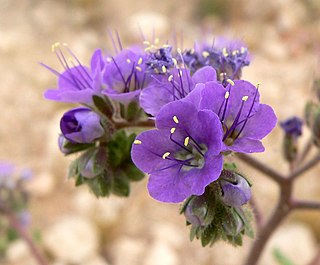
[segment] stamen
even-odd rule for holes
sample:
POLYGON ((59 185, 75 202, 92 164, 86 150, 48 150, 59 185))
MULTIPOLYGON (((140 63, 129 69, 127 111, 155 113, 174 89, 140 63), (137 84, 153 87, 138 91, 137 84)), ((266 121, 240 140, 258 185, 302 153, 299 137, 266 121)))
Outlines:
POLYGON ((181 49, 179 48, 177 48, 177 53, 181 54, 181 49))
POLYGON ((232 53, 233 56, 237 55, 239 52, 238 50, 234 50, 232 53))
POLYGON ((222 51, 223 55, 226 57, 229 55, 226 48, 223 48, 222 51))
POLYGON ((132 60, 128 59, 125 61, 129 64, 132 62, 130 61, 132 60))
POLYGON ((170 83, 173 79, 173 75, 171 75, 168 77, 168 80, 170 83))
POLYGON ((184 146, 188 146, 190 137, 186 137, 184 140, 184 146))
POLYGON ((174 58, 172 58, 172 60, 175 66, 178 64, 177 60, 174 58))
POLYGON ((175 132, 176 128, 174 128, 174 127, 170 129, 170 133, 173 134, 175 132))
POLYGON ((173 116, 173 120, 177 125, 179 122, 179 121, 177 117, 178 116, 173 116))
POLYGON ((247 49, 245 47, 241 47, 241 50, 240 51, 242 54, 246 52, 247 49))
POLYGON ((162 68, 161 68, 163 73, 166 73, 167 71, 166 67, 163 65, 162 68))
POLYGON ((143 60, 141 57, 140 57, 138 61, 138 65, 141 65, 143 60))
POLYGON ((183 70, 179 69, 178 74, 179 77, 182 77, 182 71, 183 70))
POLYGON ((109 57, 105 60, 108 62, 112 62, 112 58, 109 57))
POLYGON ((243 96, 242 99, 243 101, 247 101, 248 100, 248 96, 243 96))
POLYGON ((52 52, 55 52, 55 50, 59 45, 60 47, 60 42, 56 42, 52 44, 51 49, 52 52))
POLYGON ((150 42, 145 40, 144 42, 143 40, 143 44, 146 45, 150 45, 150 42))
POLYGON ((164 159, 166 159, 170 154, 170 152, 167 152, 163 154, 162 157, 164 159))
POLYGON ((230 95, 230 92, 228 90, 225 94, 225 99, 228 99, 230 95))
POLYGON ((234 81, 230 80, 232 79, 227 79, 226 82, 227 82, 231 85, 234 86, 235 85, 234 81))
POLYGON ((258 90, 261 84, 261 82, 258 82, 256 85, 256 87, 258 90))
POLYGON ((143 143, 141 141, 136 139, 134 142, 134 144, 139 145, 143 143))
POLYGON ((138 66, 135 67, 136 69, 137 70, 140 72, 142 72, 142 68, 138 66))
POLYGON ((203 57, 206 58, 211 54, 207 51, 203 51, 202 54, 203 57))

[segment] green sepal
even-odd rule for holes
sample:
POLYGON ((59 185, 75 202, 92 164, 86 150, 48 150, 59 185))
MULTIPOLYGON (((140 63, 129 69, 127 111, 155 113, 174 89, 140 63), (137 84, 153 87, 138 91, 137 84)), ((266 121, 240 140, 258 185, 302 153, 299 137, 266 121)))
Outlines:
POLYGON ((99 96, 95 95, 92 96, 94 97, 92 97, 94 105, 98 111, 106 117, 111 118, 113 114, 114 110, 113 106, 111 102, 108 98, 105 97, 103 98, 99 96))
POLYGON ((114 174, 113 193, 121 197, 125 197, 129 196, 130 192, 130 184, 129 179, 128 179, 126 174, 122 171, 120 170, 114 174))
POLYGON ((94 146, 96 144, 94 143, 87 144, 83 143, 73 143, 65 139, 63 144, 63 148, 66 150, 68 150, 68 153, 65 153, 65 155, 69 155, 74 153, 88 149, 94 146))
POLYGON ((127 107, 126 119, 129 121, 137 120, 140 117, 141 109, 138 103, 138 102, 133 101, 129 103, 127 107))
POLYGON ((112 176, 109 176, 106 171, 100 175, 92 179, 86 179, 85 182, 90 188, 90 189, 96 197, 105 197, 110 195, 112 190, 112 176))

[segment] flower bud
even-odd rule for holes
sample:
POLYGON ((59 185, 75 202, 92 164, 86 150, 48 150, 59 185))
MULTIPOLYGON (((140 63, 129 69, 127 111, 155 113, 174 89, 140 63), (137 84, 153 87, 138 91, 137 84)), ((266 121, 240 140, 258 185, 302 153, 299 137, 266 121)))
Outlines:
POLYGON ((222 226, 223 226, 223 230, 225 231, 226 235, 231 236, 235 236, 239 235, 244 228, 244 224, 243 220, 240 215, 241 214, 243 214, 242 210, 239 208, 233 208, 228 214, 225 221, 222 226))
POLYGON ((208 225, 211 221, 207 220, 208 207, 208 203, 206 201, 206 197, 202 196, 192 196, 190 200, 188 202, 185 208, 184 213, 185 216, 187 221, 193 225, 198 226, 203 226, 208 225))
POLYGON ((221 175, 219 181, 221 187, 222 193, 221 199, 224 204, 233 207, 239 207, 248 202, 248 201, 251 197, 251 191, 250 186, 247 180, 242 176, 235 172, 227 170, 223 170, 221 175))
POLYGON ((78 107, 80 108, 75 108, 65 113, 61 119, 60 124, 61 131, 64 137, 71 142, 76 143, 90 143, 104 135, 104 130, 100 122, 100 116, 88 108, 78 107))
POLYGON ((83 154, 79 162, 79 173, 80 173, 82 177, 90 179, 94 178, 99 175, 102 174, 105 168, 105 165, 107 161, 107 156, 106 152, 104 148, 98 148, 93 151, 89 150, 89 151, 83 154))
POLYGON ((298 137, 302 135, 302 125, 303 123, 301 119, 297 117, 292 117, 280 123, 281 128, 284 130, 285 134, 283 144, 283 151, 285 159, 290 162, 294 161, 297 155, 298 151, 298 145, 297 141, 298 137))

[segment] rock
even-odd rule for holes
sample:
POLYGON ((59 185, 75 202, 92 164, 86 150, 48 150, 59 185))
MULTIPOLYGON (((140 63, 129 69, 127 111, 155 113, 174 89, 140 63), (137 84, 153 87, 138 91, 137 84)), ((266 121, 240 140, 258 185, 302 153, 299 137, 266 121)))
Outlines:
POLYGON ((126 199, 121 198, 113 196, 106 198, 100 198, 98 199, 92 194, 88 191, 87 187, 86 188, 76 193, 73 198, 73 203, 74 207, 78 213, 90 219, 95 222, 100 226, 103 227, 112 225, 118 221, 123 207, 126 203, 126 199))
POLYGON ((146 254, 148 247, 148 245, 146 241, 140 238, 136 238, 124 236, 112 243, 112 246, 107 250, 111 256, 112 262, 113 265, 122 265, 126 264, 135 265, 141 265, 144 258, 146 254))
POLYGON ((150 229, 151 233, 151 235, 154 240, 168 244, 170 246, 177 248, 183 245, 185 240, 187 240, 187 238, 185 235, 185 230, 173 224, 164 222, 158 223, 160 222, 154 222, 150 229))
POLYGON ((40 172, 42 173, 38 174, 31 179, 27 185, 28 185, 28 188, 33 195, 37 197, 38 196, 42 197, 43 196, 47 196, 51 194, 55 187, 55 183, 54 176, 50 173, 52 172, 40 172))
POLYGON ((83 260, 89 260, 90 258, 95 256, 98 251, 99 242, 98 235, 96 229, 91 222, 86 219, 87 218, 72 216, 66 216, 57 221, 57 222, 46 230, 43 235, 44 245, 48 252, 56 258, 62 262, 78 264, 83 264, 83 260))
POLYGON ((315 239, 310 229, 306 226, 301 223, 293 223, 280 227, 272 237, 268 243, 265 250, 260 263, 262 265, 266 265, 275 264, 275 259, 272 252, 276 249, 280 250, 287 258, 291 260, 296 264, 308 264, 312 259, 316 253, 317 249, 315 239))
POLYGON ((10 263, 18 265, 36 265, 38 264, 34 258, 33 258, 27 245, 22 239, 17 240, 11 244, 9 246, 6 252, 6 258, 10 263))
POLYGON ((87 265, 109 265, 109 264, 103 257, 99 256, 94 256, 96 257, 91 258, 87 261, 84 263, 87 265))
POLYGON ((145 254, 146 254, 145 259, 143 263, 143 265, 164 265, 162 264, 169 265, 175 265, 179 264, 179 258, 177 254, 170 245, 165 242, 164 242, 158 241, 160 242, 155 242, 148 250, 145 254))

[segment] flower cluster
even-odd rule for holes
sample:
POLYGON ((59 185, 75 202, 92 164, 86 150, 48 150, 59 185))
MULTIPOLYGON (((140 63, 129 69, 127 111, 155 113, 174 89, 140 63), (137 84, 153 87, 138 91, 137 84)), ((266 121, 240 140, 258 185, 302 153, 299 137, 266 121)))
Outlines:
MULTIPOLYGON (((263 152, 262 138, 269 134, 276 124, 277 119, 271 107, 260 102, 259 87, 241 79, 242 68, 251 62, 247 47, 240 41, 217 38, 211 46, 205 43, 183 51, 168 44, 160 45, 158 39, 153 43, 145 41, 141 47, 137 46, 125 49, 120 42, 117 54, 110 56, 104 56, 101 50, 96 50, 92 56, 90 66, 84 66, 67 45, 56 43, 51 47, 64 68, 62 74, 46 65, 44 66, 58 76, 57 89, 49 89, 44 93, 47 99, 63 102, 76 103, 82 105, 66 112, 60 121, 61 134, 59 138, 59 147, 64 154, 82 152, 71 166, 70 176, 75 176, 77 186, 85 182, 97 196, 105 196, 113 193, 122 196, 129 195, 129 181, 142 179, 143 175, 140 171, 149 174, 148 190, 151 196, 159 201, 175 203, 188 201, 184 212, 189 223, 199 227, 210 225, 215 218, 206 219, 207 210, 194 210, 218 207, 226 218, 233 219, 228 223, 235 224, 231 230, 219 221, 221 226, 225 226, 225 236, 232 234, 233 242, 238 242, 240 233, 246 233, 241 222, 246 223, 242 206, 251 198, 250 186, 246 179, 235 170, 227 171, 224 157, 234 152, 243 153, 263 152), (141 132, 139 135, 129 134, 134 128, 147 125, 155 128, 141 132), (206 206, 207 193, 214 194, 214 203, 206 206)), ((201 233, 196 237, 202 237, 201 233)))

